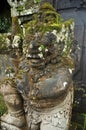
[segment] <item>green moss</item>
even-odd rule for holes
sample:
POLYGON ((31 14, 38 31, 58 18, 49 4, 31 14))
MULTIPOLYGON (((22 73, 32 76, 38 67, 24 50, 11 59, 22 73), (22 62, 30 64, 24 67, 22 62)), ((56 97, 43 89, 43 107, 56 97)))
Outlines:
POLYGON ((0 95, 0 116, 4 114, 7 110, 7 107, 3 99, 3 97, 4 96, 0 95))
POLYGON ((39 11, 48 10, 56 11, 50 3, 47 2, 45 3, 41 6, 40 5, 39 11))
POLYGON ((74 19, 70 19, 66 21, 64 21, 65 27, 67 27, 74 23, 74 19))
POLYGON ((19 35, 23 37, 23 33, 21 28, 19 24, 18 17, 12 17, 12 35, 14 36, 15 35, 19 35))
POLYGON ((36 0, 36 3, 40 3, 42 1, 40 0, 36 0))
POLYGON ((23 11, 24 7, 23 6, 19 6, 17 9, 18 12, 19 10, 19 12, 23 11))
POLYGON ((52 31, 54 29, 58 30, 57 31, 61 30, 63 24, 65 24, 65 27, 70 25, 73 21, 74 20, 70 20, 65 22, 64 23, 62 17, 58 14, 52 6, 51 4, 47 3, 46 3, 42 5, 39 10, 37 14, 33 16, 33 20, 26 24, 25 25, 26 30, 26 34, 30 33, 35 34, 37 31, 42 32, 44 33, 48 31, 52 31))
POLYGON ((43 15, 45 16, 43 16, 45 21, 42 22, 46 23, 44 22, 55 23, 61 23, 63 20, 60 15, 61 14, 59 14, 55 11, 50 10, 46 10, 46 12, 45 10, 43 15))
POLYGON ((26 0, 25 3, 24 7, 25 5, 25 9, 28 9, 33 8, 37 5, 40 4, 40 0, 35 0, 37 2, 34 2, 34 0, 29 0, 30 1, 26 0))
POLYGON ((8 35, 2 34, 0 34, 0 54, 7 53, 10 51, 10 47, 9 49, 10 43, 10 39, 6 36, 8 35))
POLYGON ((45 4, 41 6, 37 14, 33 16, 33 20, 28 23, 27 22, 27 27, 29 27, 29 29, 32 28, 30 29, 34 28, 32 29, 38 28, 39 32, 42 25, 43 26, 47 25, 46 26, 46 27, 52 23, 52 24, 55 23, 60 23, 62 20, 61 16, 58 14, 52 6, 53 5, 48 4, 50 3, 45 3, 45 4), (40 26, 38 26, 39 24, 40 26))
POLYGON ((54 23, 50 24, 52 25, 48 25, 48 28, 51 30, 57 30, 59 33, 61 30, 62 26, 61 22, 60 24, 54 23))
POLYGON ((43 34, 48 31, 52 31, 53 29, 57 29, 58 31, 61 30, 62 25, 61 24, 63 20, 59 14, 54 10, 55 11, 49 10, 42 12, 39 10, 39 12, 35 15, 33 16, 33 20, 26 24, 24 26, 26 30, 26 34, 30 34, 33 35, 37 32, 41 32, 43 34))
POLYGON ((68 21, 63 21, 62 17, 60 16, 52 6, 51 4, 46 2, 46 4, 45 2, 42 6, 41 5, 37 14, 33 15, 32 21, 31 21, 24 25, 25 26, 26 34, 25 38, 27 46, 27 48, 30 42, 31 41, 35 39, 36 32, 37 34, 38 32, 39 41, 38 41, 41 46, 42 42, 41 40, 44 34, 45 36, 46 32, 52 32, 54 29, 56 33, 55 35, 57 35, 57 41, 54 42, 54 44, 59 44, 57 45, 61 47, 64 49, 59 52, 62 57, 62 60, 62 64, 63 62, 66 66, 67 65, 66 63, 70 64, 71 62, 71 69, 73 65, 74 68, 74 62, 73 60, 69 58, 69 54, 72 47, 73 39, 73 33, 74 25, 73 27, 74 22, 73 19, 67 20, 68 21), (68 61, 65 63, 64 62, 64 61, 68 61), (65 60, 63 60, 63 59, 67 59, 65 60), (59 42, 58 40, 59 38, 59 42))

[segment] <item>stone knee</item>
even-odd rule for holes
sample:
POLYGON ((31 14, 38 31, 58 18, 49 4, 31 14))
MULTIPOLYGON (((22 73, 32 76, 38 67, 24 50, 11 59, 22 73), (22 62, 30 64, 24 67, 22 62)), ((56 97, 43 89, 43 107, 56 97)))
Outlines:
POLYGON ((21 110, 23 107, 23 103, 21 95, 20 95, 15 87, 11 82, 7 81, 4 81, 6 82, 2 84, 0 88, 0 91, 3 96, 5 102, 8 108, 9 113, 10 112, 13 112, 21 110))
POLYGON ((10 129, 14 130, 12 129, 16 130, 24 127, 26 123, 25 116, 24 116, 23 101, 21 96, 17 91, 15 87, 11 82, 8 81, 3 84, 2 85, 0 89, 1 89, 1 92, 3 96, 8 109, 8 113, 3 115, 1 118, 1 124, 2 130, 6 129, 7 130, 12 130, 10 129), (17 128, 14 128, 15 127, 17 128))

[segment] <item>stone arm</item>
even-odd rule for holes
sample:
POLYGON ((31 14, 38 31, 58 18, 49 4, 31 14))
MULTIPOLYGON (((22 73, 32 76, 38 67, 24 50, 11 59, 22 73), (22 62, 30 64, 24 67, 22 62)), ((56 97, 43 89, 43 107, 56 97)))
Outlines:
POLYGON ((24 60, 25 59, 21 60, 19 67, 19 71, 17 75, 16 76, 15 80, 16 84, 16 88, 21 95, 22 95, 23 99, 25 99, 25 101, 28 97, 28 94, 30 90, 30 87, 28 79, 28 74, 30 67, 29 69, 28 61, 26 59, 24 60))

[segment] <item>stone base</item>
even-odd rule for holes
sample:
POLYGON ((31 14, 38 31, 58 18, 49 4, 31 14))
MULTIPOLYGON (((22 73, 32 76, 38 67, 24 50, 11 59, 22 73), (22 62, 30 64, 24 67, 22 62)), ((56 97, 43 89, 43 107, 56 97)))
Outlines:
MULTIPOLYGON (((21 127, 25 126, 25 122, 26 124, 24 116, 22 116, 16 117, 9 114, 6 114, 1 117, 1 122, 4 122, 7 124, 13 125, 14 126, 21 127)), ((2 123, 2 124, 3 124, 4 123, 2 123)))
POLYGON ((20 128, 19 128, 13 125, 5 123, 6 122, 1 122, 1 130, 25 130, 20 128))

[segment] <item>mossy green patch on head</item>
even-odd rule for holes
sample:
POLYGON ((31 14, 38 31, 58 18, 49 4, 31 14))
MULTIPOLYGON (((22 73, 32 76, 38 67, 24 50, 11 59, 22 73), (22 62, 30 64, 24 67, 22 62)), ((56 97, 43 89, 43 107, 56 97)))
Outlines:
POLYGON ((24 8, 23 6, 19 6, 17 9, 17 11, 21 12, 22 10, 23 12, 24 8))
POLYGON ((37 14, 34 15, 32 21, 31 21, 25 25, 26 31, 26 36, 27 34, 27 33, 31 33, 35 34, 35 32, 40 31, 38 32, 43 32, 44 33, 48 31, 52 31, 54 27, 55 30, 55 27, 58 31, 61 27, 61 25, 63 21, 62 16, 61 18, 60 14, 58 14, 52 6, 51 4, 47 3, 46 3, 41 6, 40 7, 40 8, 37 14))
POLYGON ((28 22, 30 23, 25 24, 26 32, 26 36, 28 33, 32 33, 33 35, 37 32, 39 32, 44 33, 48 31, 52 31, 54 22, 58 27, 56 28, 58 28, 60 27, 56 24, 60 24, 63 20, 61 17, 49 3, 45 3, 45 4, 41 6, 37 14, 34 15, 32 21, 28 22))
POLYGON ((55 31, 60 32, 62 28, 62 24, 60 23, 61 24, 53 23, 48 25, 48 30, 57 30, 55 31))
POLYGON ((59 14, 55 11, 49 10, 47 10, 43 12, 42 17, 43 20, 41 20, 45 23, 48 23, 49 21, 49 25, 51 23, 61 23, 63 19, 61 18, 60 14, 59 14))
POLYGON ((56 11, 50 3, 47 2, 45 3, 44 4, 40 6, 39 11, 48 10, 56 11))
POLYGON ((35 0, 36 3, 40 3, 42 1, 40 0, 35 0))
MULTIPOLYGON (((38 11, 34 16, 33 14, 33 19, 23 26, 25 26, 26 33, 25 40, 25 41, 27 45, 26 46, 27 49, 31 41, 35 41, 35 40, 40 44, 40 47, 42 47, 41 45, 43 45, 44 44, 42 40, 42 39, 45 35, 49 33, 53 34, 55 39, 53 39, 55 40, 51 43, 54 44, 56 48, 55 48, 59 54, 58 55, 62 57, 62 59, 68 59, 68 65, 69 63, 72 65, 70 66, 73 66, 72 63, 70 63, 70 58, 69 57, 72 46, 74 35, 73 37, 74 33, 74 21, 72 19, 65 21, 63 19, 60 14, 56 12, 56 11, 52 6, 50 3, 47 2, 40 6, 40 7, 38 11), (37 33, 37 37, 36 35, 37 33)), ((50 42, 52 42, 48 39, 50 39, 49 35, 48 34, 46 38, 45 36, 45 40, 48 40, 50 42)), ((42 48, 40 49, 44 50, 42 48)), ((57 55, 57 53, 55 54, 57 55)), ((63 60, 62 62, 64 62, 63 60)), ((46 47, 45 48, 46 50, 46 47)))

